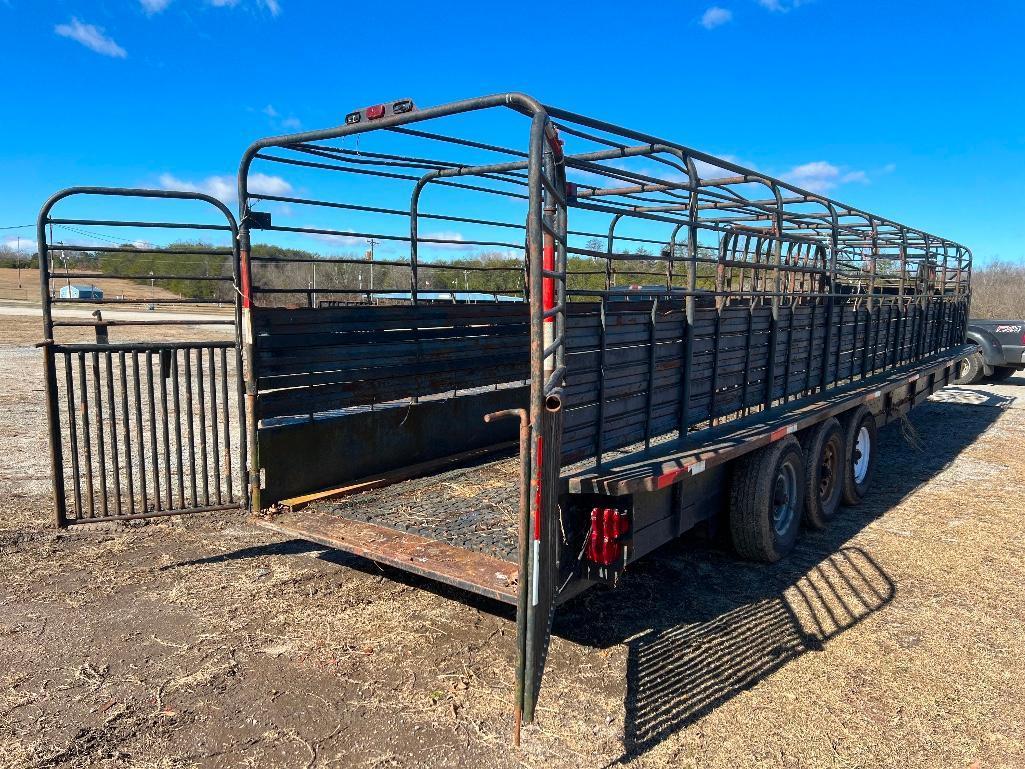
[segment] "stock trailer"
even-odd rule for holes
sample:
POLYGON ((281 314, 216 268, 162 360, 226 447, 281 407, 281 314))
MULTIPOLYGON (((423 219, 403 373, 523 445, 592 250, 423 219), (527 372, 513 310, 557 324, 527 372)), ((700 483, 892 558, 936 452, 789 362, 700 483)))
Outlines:
POLYGON ((339 127, 263 139, 245 151, 238 175, 239 215, 201 193, 81 187, 57 193, 42 209, 38 227, 46 376, 56 519, 58 526, 216 510, 247 509, 258 526, 355 554, 517 607, 516 732, 534 717, 555 608, 595 584, 616 585, 634 561, 700 524, 725 526, 740 557, 771 562, 786 556, 803 526, 821 528, 868 493, 878 430, 954 380, 960 361, 975 348, 966 342, 971 256, 965 247, 667 140, 548 106, 512 92, 419 110, 407 99, 352 112, 339 127), (125 298, 69 299, 55 291, 77 251, 106 265, 75 279, 126 278, 176 287, 177 299, 125 298), (54 242, 53 229, 110 233, 103 244, 54 242), (228 331, 221 341, 170 341, 171 328, 228 331), (167 246, 123 242, 142 227, 178 238, 167 246), (153 342, 111 340, 122 327, 153 327, 153 342), (105 310, 95 319, 70 318, 60 305, 75 303, 105 310), (96 343, 58 339, 75 326, 96 329, 96 343), (141 205, 178 214, 136 217, 141 205), (316 242, 333 257, 294 247, 316 242), (90 216, 57 214, 78 204, 90 216))

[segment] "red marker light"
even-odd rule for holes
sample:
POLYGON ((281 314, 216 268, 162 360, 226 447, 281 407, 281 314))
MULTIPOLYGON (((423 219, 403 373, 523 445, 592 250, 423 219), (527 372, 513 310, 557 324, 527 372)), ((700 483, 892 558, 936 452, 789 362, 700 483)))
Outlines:
POLYGON ((620 539, 628 530, 628 522, 626 514, 611 508, 593 508, 591 512, 591 528, 587 544, 586 553, 589 560, 599 565, 608 566, 617 562, 622 557, 623 549, 620 539))
POLYGON ((384 117, 386 109, 385 105, 381 104, 365 108, 365 112, 368 120, 375 120, 384 117))

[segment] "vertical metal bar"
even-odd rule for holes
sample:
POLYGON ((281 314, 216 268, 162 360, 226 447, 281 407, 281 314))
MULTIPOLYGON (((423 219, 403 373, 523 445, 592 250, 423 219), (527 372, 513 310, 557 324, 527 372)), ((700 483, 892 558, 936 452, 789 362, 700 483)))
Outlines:
POLYGON ((51 309, 49 254, 46 233, 46 225, 50 210, 56 199, 52 198, 43 205, 36 223, 40 292, 43 326, 43 360, 46 395, 46 408, 49 436, 51 475, 55 522, 57 527, 67 526, 67 506, 63 478, 64 472, 62 436, 60 425, 60 409, 53 338, 53 327, 51 309))
POLYGON ((136 441, 138 448, 138 459, 141 499, 141 512, 150 512, 148 492, 147 474, 145 450, 145 436, 143 430, 143 414, 144 404, 142 398, 141 378, 139 368, 140 363, 139 352, 132 352, 133 370, 133 390, 135 401, 135 415, 136 441))
MULTIPOLYGON (((243 219, 238 235, 237 264, 241 283, 237 278, 236 305, 236 347, 235 354, 237 403, 240 435, 239 444, 240 457, 239 462, 243 507, 257 511, 261 509, 261 494, 258 431, 259 422, 258 407, 258 366, 257 355, 258 347, 253 327, 253 304, 249 277, 250 273, 249 251, 250 245, 248 226, 243 219)), ((227 436, 231 430, 225 430, 227 436)))
POLYGON ((831 347, 834 330, 836 282, 835 277, 837 256, 839 243, 838 238, 838 218, 835 208, 832 203, 826 203, 830 214, 830 245, 828 255, 823 254, 823 267, 828 268, 828 279, 820 279, 820 285, 826 294, 826 313, 823 337, 822 358, 822 366, 819 390, 824 391, 829 384, 829 364, 831 357, 831 347))
POLYGON ((776 199, 776 204, 774 210, 773 251, 773 270, 771 307, 772 315, 770 326, 769 343, 769 356, 766 369, 765 409, 771 408, 774 399, 776 358, 776 347, 778 335, 781 277, 783 219, 783 207, 782 196, 777 186, 773 183, 771 189, 776 199))
POLYGON ((205 394, 203 364, 203 351, 202 347, 196 347, 196 369, 198 416, 198 428, 200 448, 200 463, 204 504, 209 507, 210 501, 207 460, 206 419, 205 394))
MULTIPOLYGON (((175 460, 177 475, 178 507, 182 509, 185 507, 183 457, 183 447, 181 435, 181 408, 179 380, 178 350, 171 348, 171 362, 172 394, 174 405, 175 460)), ((168 463, 170 463, 170 454, 168 454, 168 463)))
POLYGON ((861 370, 863 379, 870 375, 869 367, 870 355, 870 342, 872 334, 873 314, 873 307, 870 301, 865 306, 866 313, 865 322, 863 333, 864 338, 863 342, 861 370))
POLYGON ((598 399, 596 412, 595 443, 596 466, 600 466, 603 460, 604 442, 604 417, 606 382, 605 364, 607 345, 607 296, 602 294, 599 308, 600 334, 599 343, 598 380, 598 399))
POLYGON ((191 505, 194 507, 198 506, 197 491, 196 452, 194 429, 192 363, 191 364, 192 348, 184 347, 186 403, 186 431, 188 444, 190 476, 189 480, 191 505))
POLYGON ((835 359, 835 366, 833 382, 835 386, 839 384, 842 378, 841 373, 841 355, 844 338, 844 317, 846 305, 843 301, 840 305, 837 339, 837 349, 835 359))
POLYGON ((82 506, 81 481, 79 463, 79 453, 77 437, 77 423, 74 392, 74 381, 72 369, 72 352, 63 352, 64 362, 68 413, 69 435, 75 505, 75 520, 85 517, 82 506))
MULTIPOLYGON (((749 407, 748 404, 751 364, 751 356, 754 327, 754 303, 752 297, 748 304, 747 331, 745 337, 745 354, 743 370, 743 386, 742 393, 741 412, 746 415, 749 407)), ((741 288, 743 283, 743 275, 741 275, 741 288)))
MULTIPOLYGON (((154 490, 155 510, 160 512, 164 507, 164 500, 161 490, 160 465, 160 454, 158 450, 158 435, 160 431, 156 417, 156 399, 153 378, 153 355, 151 351, 147 351, 145 356, 148 397, 149 403, 149 416, 150 448, 154 490)), ((170 499, 170 482, 169 469, 170 455, 167 434, 169 427, 166 410, 166 389, 164 385, 164 378, 161 370, 159 378, 160 382, 160 398, 163 427, 163 433, 165 488, 170 499)), ((157 357, 158 361, 162 368, 162 357, 157 357)))
MULTIPOLYGON (((853 308, 853 331, 851 357, 851 374, 850 378, 853 382, 855 375, 855 362, 857 358, 859 321, 861 314, 861 306, 856 302, 853 308)), ((857 373, 863 376, 863 361, 860 361, 857 373)))
MULTIPOLYGON (((217 408, 217 385, 216 362, 214 347, 209 347, 208 364, 210 380, 209 386, 210 390, 210 420, 212 433, 211 448, 212 464, 216 505, 222 505, 221 473, 220 469, 219 416, 217 408)), ((229 423, 225 422, 225 430, 230 429, 229 423)), ((209 505, 209 494, 207 497, 209 505)))
POLYGON ((883 360, 882 367, 884 371, 892 367, 890 364, 890 349, 892 332, 893 318, 893 312, 894 304, 892 302, 885 304, 886 310, 886 332, 883 345, 883 360))
POLYGON ((650 448, 652 433, 652 421, 654 401, 657 325, 657 317, 659 300, 656 296, 652 302, 649 331, 648 381, 646 401, 645 444, 645 449, 650 448))
POLYGON ((683 359, 681 369, 681 397, 679 435, 681 439, 686 437, 690 428, 690 408, 693 367, 693 342, 695 322, 695 298, 698 244, 698 218, 699 214, 697 188, 700 179, 695 161, 687 154, 684 158, 687 169, 688 180, 691 187, 688 196, 687 263, 687 294, 685 300, 685 329, 683 359))
POLYGON ((121 483, 120 472, 120 460, 118 436, 118 425, 113 380, 113 353, 105 350, 104 354, 106 365, 106 379, 108 398, 110 430, 110 443, 116 516, 122 515, 121 483))
MULTIPOLYGON (((84 459, 87 470, 86 481, 86 490, 89 500, 89 518, 95 517, 95 499, 93 479, 93 472, 91 442, 91 431, 89 413, 85 356, 85 352, 78 352, 79 374, 79 387, 81 403, 83 441, 84 445, 84 459)), ((84 511, 80 511, 80 517, 84 516, 84 511)))
MULTIPOLYGON (((232 469, 231 432, 231 422, 229 416, 229 403, 230 399, 227 376, 227 351, 222 348, 221 353, 221 387, 223 395, 222 402, 222 411, 223 425, 225 474, 226 482, 226 496, 229 503, 234 502, 234 481, 232 469)), ((245 484, 242 484, 242 499, 246 499, 245 484)), ((243 396, 239 393, 238 400, 241 407, 243 403, 243 396)), ((236 372, 236 382, 241 382, 240 372, 236 372)))
POLYGON ((94 400, 95 420, 97 428, 97 455, 100 484, 101 508, 103 517, 108 517, 107 474, 106 469, 104 437, 103 433, 102 386, 100 374, 99 354, 95 350, 92 354, 92 363, 94 387, 94 400))
POLYGON ((787 328, 787 346, 785 358, 785 364, 783 388, 783 402, 786 403, 789 398, 789 387, 791 368, 793 357, 793 339, 794 325, 796 321, 796 307, 794 302, 793 295, 790 296, 788 309, 789 313, 787 328))
POLYGON ((810 304, 809 333, 807 347, 805 371, 805 380, 802 392, 802 396, 810 394, 812 387, 812 363, 815 344, 818 299, 813 298, 810 304))
POLYGON ((125 466, 129 507, 129 514, 134 514, 136 510, 134 492, 134 473, 132 457, 131 434, 131 426, 129 412, 129 403, 126 364, 126 356, 124 351, 119 351, 120 381, 121 393, 122 425, 124 440, 124 448, 125 466))
MULTIPOLYGON (((528 170, 528 184, 527 255, 529 267, 530 357, 530 388, 529 411, 531 430, 531 523, 540 530, 542 514, 542 477, 543 461, 542 444, 544 387, 545 379, 543 281, 542 181, 543 145, 547 116, 536 112, 531 124, 528 170)), ((547 617, 537 617, 536 600, 532 595, 532 604, 535 610, 528 611, 525 633, 525 667, 532 680, 542 661, 537 659, 537 638, 546 631, 538 625, 547 621, 547 617)), ((537 693, 535 684, 533 680, 524 683, 528 689, 523 698, 523 717, 527 723, 531 723, 537 693)), ((532 590, 540 578, 538 567, 538 550, 534 550, 527 579, 520 579, 521 590, 532 590)))
POLYGON ((721 341, 722 309, 717 307, 715 313, 713 339, 713 352, 710 387, 709 393, 708 414, 709 426, 713 425, 715 421, 715 407, 716 395, 718 387, 719 361, 719 349, 721 341))

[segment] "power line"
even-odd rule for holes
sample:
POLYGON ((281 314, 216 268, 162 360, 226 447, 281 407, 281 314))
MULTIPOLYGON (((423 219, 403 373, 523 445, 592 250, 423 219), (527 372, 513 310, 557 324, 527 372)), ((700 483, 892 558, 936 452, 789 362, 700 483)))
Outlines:
POLYGON ((33 227, 37 226, 34 224, 28 224, 24 225, 18 225, 6 226, 0 227, 0 230, 8 230, 26 228, 33 227))

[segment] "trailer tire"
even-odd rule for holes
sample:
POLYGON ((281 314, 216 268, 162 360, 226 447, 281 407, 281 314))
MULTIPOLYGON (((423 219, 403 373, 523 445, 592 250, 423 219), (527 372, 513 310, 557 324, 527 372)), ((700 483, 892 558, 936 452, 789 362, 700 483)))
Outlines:
POLYGON ((850 411, 844 422, 845 450, 844 454, 845 460, 843 476, 843 488, 842 499, 844 504, 852 506, 860 503, 866 494, 871 483, 876 457, 877 424, 874 416, 866 407, 862 406, 850 411))
POLYGON ((975 384, 982 380, 984 376, 984 360, 981 352, 975 352, 962 359, 958 365, 955 383, 958 384, 968 385, 975 384))
POLYGON ((837 419, 829 418, 812 429, 805 442, 806 494, 804 513, 804 523, 814 529, 824 529, 838 512, 843 492, 843 475, 845 451, 844 434, 837 419))
POLYGON ((800 529, 805 498, 805 481, 804 454, 796 437, 789 437, 747 455, 734 463, 729 516, 732 542, 737 553, 745 558, 765 562, 775 562, 787 554, 794 545, 800 529))

